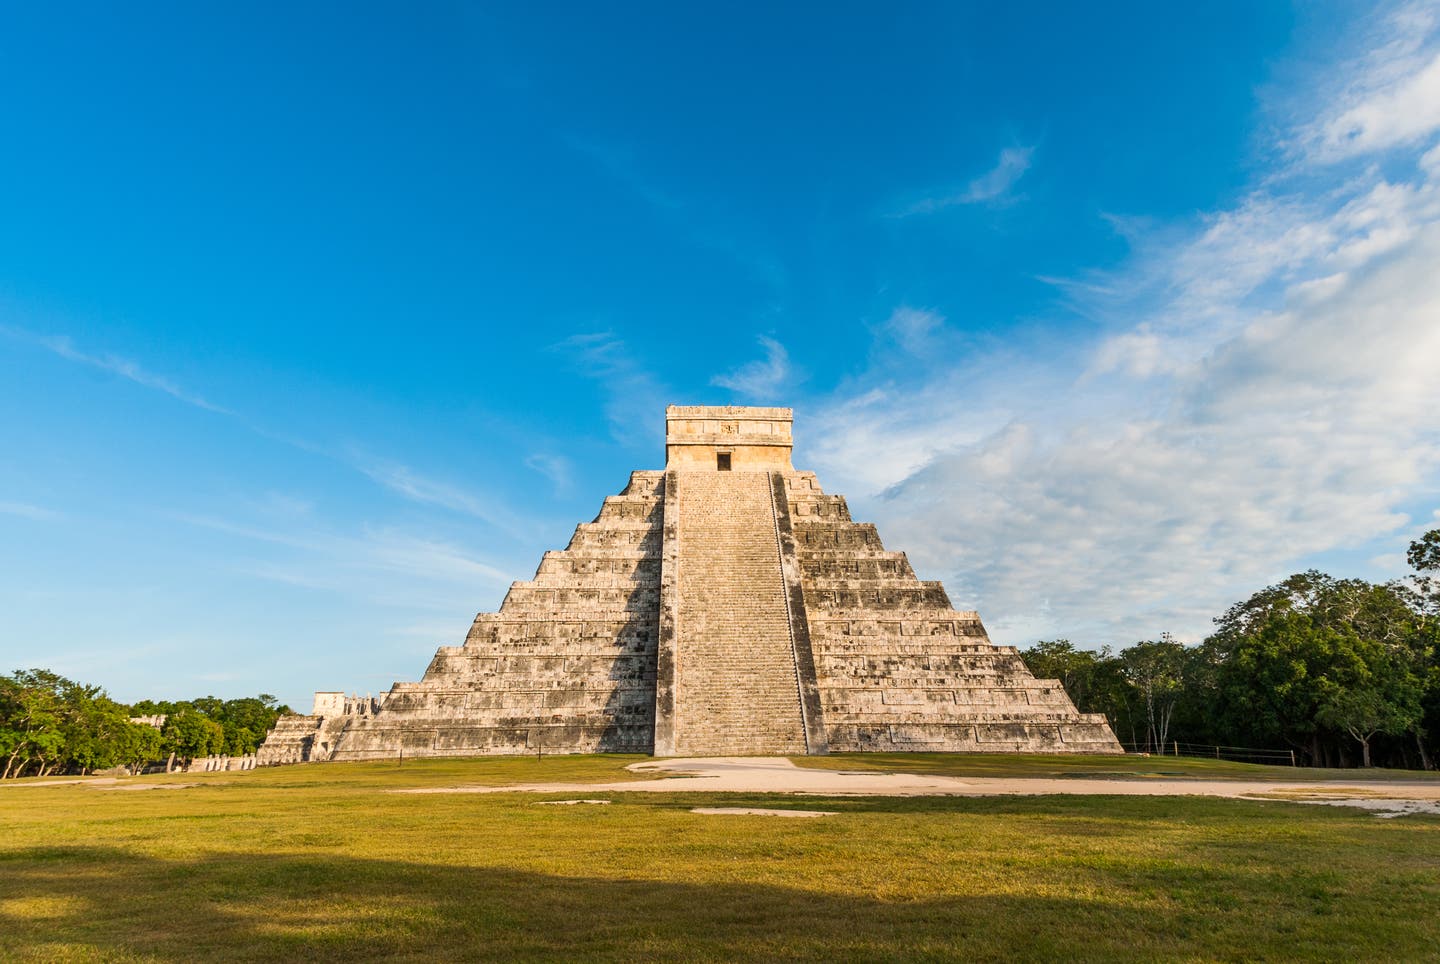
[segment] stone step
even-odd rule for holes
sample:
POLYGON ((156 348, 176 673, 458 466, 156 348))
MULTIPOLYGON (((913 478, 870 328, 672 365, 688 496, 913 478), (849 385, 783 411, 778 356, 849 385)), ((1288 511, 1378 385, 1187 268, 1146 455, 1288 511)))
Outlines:
POLYGON ((805 746, 788 612, 768 473, 686 473, 679 486, 678 531, 680 554, 677 593, 677 753, 804 753, 805 746))

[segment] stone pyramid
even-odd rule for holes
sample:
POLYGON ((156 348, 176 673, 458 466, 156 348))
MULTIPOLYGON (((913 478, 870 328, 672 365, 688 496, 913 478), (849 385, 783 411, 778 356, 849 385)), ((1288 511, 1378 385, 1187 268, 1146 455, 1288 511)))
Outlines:
POLYGON ((940 582, 918 580, 903 552, 886 551, 873 525, 851 521, 844 497, 824 494, 813 473, 792 469, 792 410, 781 408, 672 406, 667 409, 666 470, 634 472, 622 493, 608 497, 595 521, 578 525, 566 550, 546 552, 533 580, 513 583, 498 613, 479 613, 463 645, 440 648, 419 682, 398 682, 378 700, 318 692, 313 715, 282 717, 259 751, 260 763, 534 753, 637 752, 664 755, 819 754, 835 751, 1121 752, 1103 715, 1078 713, 1059 682, 1033 678, 1014 648, 991 644, 976 612, 955 611, 940 582))

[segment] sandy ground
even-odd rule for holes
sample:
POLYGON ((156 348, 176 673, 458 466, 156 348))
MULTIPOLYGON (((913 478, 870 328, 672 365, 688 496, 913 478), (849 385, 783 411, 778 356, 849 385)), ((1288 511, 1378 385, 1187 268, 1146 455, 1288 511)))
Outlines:
POLYGON ((565 783, 425 788, 390 791, 402 793, 486 793, 509 792, 563 793, 582 792, 731 792, 842 796, 910 796, 1071 795, 1206 796, 1276 800, 1362 807, 1382 816, 1440 812, 1440 782, 1353 781, 1335 785, 1309 786, 1293 782, 1140 778, 1021 778, 953 777, 801 768, 784 758, 724 757, 646 761, 628 766, 632 772, 656 776, 653 780, 600 784, 565 783))
POLYGON ((51 779, 18 783, 10 783, 0 784, 0 789, 55 786, 62 785, 83 785, 88 789, 126 791, 159 789, 164 790, 183 789, 202 785, 198 783, 131 783, 128 778, 100 777, 77 777, 66 779, 51 779))
MULTIPOLYGON (((1440 814, 1440 781, 1370 781, 1359 779, 1318 785, 1278 780, 1213 780, 1152 777, 1088 777, 1042 778, 956 777, 804 768, 784 758, 750 757, 649 760, 630 765, 627 770, 653 779, 611 783, 541 783, 503 786, 475 785, 397 789, 394 793, 543 793, 650 792, 761 793, 828 796, 995 796, 1018 795, 1203 796, 1281 801, 1355 807, 1385 818, 1415 813, 1440 814)), ((62 778, 18 784, 32 787, 82 783, 95 790, 187 789, 201 783, 135 783, 114 778, 62 778)), ((564 803, 604 803, 609 801, 583 799, 564 803)))

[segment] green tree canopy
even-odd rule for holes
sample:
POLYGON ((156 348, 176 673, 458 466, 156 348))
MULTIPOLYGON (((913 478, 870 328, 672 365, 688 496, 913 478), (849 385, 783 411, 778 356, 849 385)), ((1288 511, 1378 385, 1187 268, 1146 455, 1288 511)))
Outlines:
POLYGON ((1132 743, 1140 742, 1138 726, 1143 726, 1143 712, 1140 708, 1135 691, 1124 675, 1121 664, 1108 647, 1095 651, 1080 649, 1066 639, 1038 642, 1020 654, 1034 676, 1059 680, 1080 712, 1104 714, 1118 737, 1132 743))
POLYGON ((152 728, 130 724, 128 708, 111 700, 99 687, 77 683, 47 670, 31 669, 0 677, 0 752, 3 765, 0 778, 74 771, 82 773, 118 765, 140 765, 158 756, 159 736, 152 728))
POLYGON ((194 708, 188 706, 179 708, 168 715, 161 731, 163 750, 185 760, 222 753, 225 745, 225 733, 222 726, 194 708))
POLYGON ((1216 662, 1216 709, 1232 732, 1254 741, 1280 739, 1321 759, 1325 741, 1341 734, 1353 736, 1352 726, 1367 733, 1361 747, 1368 757, 1368 738, 1380 732, 1399 734, 1413 730, 1419 721, 1418 704, 1429 649, 1422 619, 1396 588, 1309 571, 1297 574, 1231 607, 1217 622, 1217 632, 1206 642, 1216 662), (1375 728, 1366 723, 1376 714, 1361 711, 1382 705, 1385 724, 1375 728))
POLYGON ((1158 752, 1163 752, 1169 740, 1170 726, 1176 706, 1184 692, 1186 672, 1191 660, 1186 648, 1167 633, 1158 641, 1141 641, 1123 650, 1119 653, 1120 671, 1133 688, 1143 708, 1146 730, 1146 745, 1158 752))

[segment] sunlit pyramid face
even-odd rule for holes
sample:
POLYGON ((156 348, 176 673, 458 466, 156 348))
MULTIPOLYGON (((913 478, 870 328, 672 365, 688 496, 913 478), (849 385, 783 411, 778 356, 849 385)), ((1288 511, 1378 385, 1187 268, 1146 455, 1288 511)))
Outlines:
POLYGON ((595 521, 578 525, 566 549, 546 553, 533 580, 514 583, 498 612, 478 615, 463 645, 440 648, 419 683, 397 683, 378 701, 318 693, 314 715, 283 718, 260 752, 262 762, 423 756, 624 751, 669 755, 820 754, 832 751, 961 750, 972 751, 1121 752, 1103 717, 1078 713, 1058 682, 1034 679, 1012 648, 991 645, 976 612, 954 611, 941 584, 917 579, 904 553, 886 550, 874 526, 852 521, 843 497, 824 493, 814 475, 791 467, 793 413, 787 408, 672 406, 666 410, 666 469, 634 472, 621 494, 607 497, 595 521))

